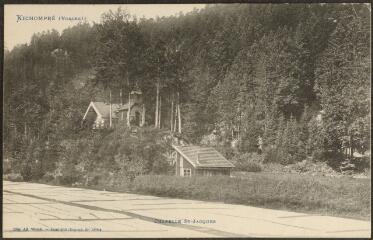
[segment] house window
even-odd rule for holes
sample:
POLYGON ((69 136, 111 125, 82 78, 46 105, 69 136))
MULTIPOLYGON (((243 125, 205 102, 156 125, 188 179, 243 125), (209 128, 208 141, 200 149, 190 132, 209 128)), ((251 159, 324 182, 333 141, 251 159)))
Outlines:
POLYGON ((190 177, 191 175, 191 169, 190 168, 186 168, 185 170, 184 168, 184 176, 190 177))

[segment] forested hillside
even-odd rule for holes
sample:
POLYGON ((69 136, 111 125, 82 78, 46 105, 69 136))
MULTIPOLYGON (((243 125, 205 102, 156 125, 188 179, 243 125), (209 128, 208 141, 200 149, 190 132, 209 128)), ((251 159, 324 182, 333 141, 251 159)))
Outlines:
POLYGON ((29 44, 20 45, 9 51, 5 51, 4 74, 4 154, 24 176, 39 178, 54 173, 57 169, 73 175, 71 170, 89 172, 97 166, 109 166, 114 171, 132 171, 143 174, 168 172, 167 164, 157 149, 167 149, 155 138, 167 131, 178 132, 192 143, 206 143, 216 146, 230 159, 246 153, 258 153, 264 161, 288 164, 304 160, 308 157, 337 164, 353 156, 353 152, 364 153, 370 148, 370 77, 371 71, 370 38, 370 10, 366 4, 230 4, 209 6, 184 15, 154 19, 137 19, 122 10, 106 13, 99 24, 81 24, 65 30, 60 34, 54 30, 33 35, 29 44), (143 91, 146 108, 146 128, 143 133, 150 138, 132 139, 126 128, 117 130, 111 129, 95 132, 82 127, 81 120, 90 101, 96 99, 109 101, 109 91, 118 103, 121 91, 124 101, 136 84, 143 91), (148 150, 141 151, 135 147, 124 147, 125 142, 135 145, 149 146, 148 150))

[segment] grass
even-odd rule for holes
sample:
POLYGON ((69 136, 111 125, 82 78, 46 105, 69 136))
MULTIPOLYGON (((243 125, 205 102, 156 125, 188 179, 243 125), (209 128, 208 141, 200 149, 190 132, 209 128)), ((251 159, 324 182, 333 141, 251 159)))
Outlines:
POLYGON ((114 185, 108 184, 104 181, 95 186, 77 186, 91 189, 112 191, 117 192, 127 192, 174 198, 214 201, 252 206, 274 209, 340 217, 344 217, 365 220, 371 220, 370 202, 371 188, 370 179, 356 179, 349 177, 339 177, 339 178, 319 176, 304 175, 289 173, 276 173, 262 172, 256 173, 247 173, 242 177, 215 176, 213 177, 183 177, 160 175, 146 175, 136 177, 134 181, 130 183, 127 181, 119 181, 114 185))
POLYGON ((319 177, 290 174, 286 174, 276 175, 268 173, 252 173, 243 178, 233 178, 221 176, 217 177, 199 177, 185 178, 173 176, 141 176, 136 178, 131 187, 131 192, 167 197, 203 200, 240 204, 260 207, 318 214, 352 218, 366 220, 370 220, 370 196, 371 188, 369 179, 363 179, 319 177))

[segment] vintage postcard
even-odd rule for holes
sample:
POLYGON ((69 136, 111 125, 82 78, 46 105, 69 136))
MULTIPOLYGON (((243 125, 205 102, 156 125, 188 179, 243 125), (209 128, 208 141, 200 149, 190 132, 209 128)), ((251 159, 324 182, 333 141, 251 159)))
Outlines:
POLYGON ((288 238, 342 238, 371 238, 371 151, 370 147, 371 113, 371 3, 332 3, 264 4, 243 3, 231 4, 4 4, 3 123, 3 238, 239 238, 243 237, 288 238))

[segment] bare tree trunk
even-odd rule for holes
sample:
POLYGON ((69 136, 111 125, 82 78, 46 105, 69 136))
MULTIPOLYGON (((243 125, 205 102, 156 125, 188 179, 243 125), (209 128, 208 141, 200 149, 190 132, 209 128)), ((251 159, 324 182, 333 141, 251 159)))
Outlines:
POLYGON ((130 126, 130 119, 131 103, 131 97, 130 99, 131 92, 129 80, 129 73, 127 69, 126 74, 126 79, 128 91, 128 105, 127 114, 126 114, 127 116, 126 123, 129 128, 130 126))
POLYGON ((85 182, 85 186, 88 186, 89 180, 89 172, 87 171, 86 179, 85 182))
POLYGON ((353 156, 353 138, 351 134, 350 136, 350 157, 352 160, 353 156))
POLYGON ((177 93, 178 97, 178 102, 177 106, 178 116, 178 130, 180 134, 182 132, 181 123, 181 118, 180 103, 180 96, 179 92, 177 93))
POLYGON ((24 136, 26 140, 27 138, 27 124, 25 121, 24 126, 24 136))
POLYGON ((111 88, 109 91, 109 103, 110 107, 109 116, 109 126, 111 129, 112 125, 112 103, 111 88))
POLYGON ((17 126, 15 123, 14 128, 14 135, 17 140, 17 126))
MULTIPOLYGON (((269 108, 266 100, 265 102, 264 100, 265 119, 264 124, 264 132, 266 132, 268 128, 268 121, 267 123, 269 108)), ((266 64, 266 60, 264 63, 264 83, 267 84, 267 79, 266 64)))
POLYGON ((155 128, 159 127, 158 126, 159 120, 158 122, 159 112, 159 81, 158 79, 156 86, 156 103, 155 118, 155 128))
POLYGON ((170 129, 172 133, 173 130, 173 120, 174 110, 173 112, 174 107, 174 103, 173 94, 172 96, 171 103, 171 107, 170 122, 170 129))
POLYGON ((239 124, 238 128, 237 137, 238 142, 240 140, 240 136, 241 134, 240 133, 241 129, 239 124))
POLYGON ((142 114, 141 127, 145 125, 145 114, 146 112, 145 105, 143 102, 142 110, 142 114))
POLYGON ((162 96, 160 96, 159 103, 159 115, 158 122, 159 120, 158 127, 161 128, 161 120, 162 106, 162 96))
MULTIPOLYGON (((120 92, 120 102, 122 108, 123 105, 122 90, 122 89, 121 87, 120 92)), ((121 119, 123 122, 124 115, 123 111, 121 111, 121 119)))
POLYGON ((238 139, 240 145, 241 139, 242 124, 242 112, 240 107, 239 123, 238 128, 238 139))
POLYGON ((127 118, 127 126, 130 127, 130 120, 131 104, 131 96, 130 98, 131 94, 131 91, 129 91, 128 98, 128 103, 127 118))
POLYGON ((177 119, 178 115, 177 108, 177 104, 175 104, 175 114, 174 119, 173 132, 176 132, 177 130, 177 119))

